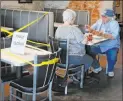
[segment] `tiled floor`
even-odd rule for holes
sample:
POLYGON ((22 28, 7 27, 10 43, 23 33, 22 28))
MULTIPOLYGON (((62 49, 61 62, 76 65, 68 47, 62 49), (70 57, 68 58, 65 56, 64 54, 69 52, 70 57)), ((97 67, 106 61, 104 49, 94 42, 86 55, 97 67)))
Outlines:
MULTIPOLYGON (((103 71, 98 75, 100 77, 100 81, 99 84, 87 85, 85 85, 83 89, 81 89, 77 86, 76 85, 72 85, 72 87, 69 87, 68 94, 67 96, 61 95, 63 94, 58 94, 54 93, 53 100, 54 101, 122 101, 122 64, 123 66, 122 61, 122 46, 121 48, 118 55, 118 59, 115 70, 115 77, 111 79, 107 78, 106 74, 105 76, 105 71, 106 57, 102 56, 101 59, 101 66, 103 67, 103 71)), ((5 90, 5 95, 7 96, 8 94, 9 86, 6 85, 5 90)))

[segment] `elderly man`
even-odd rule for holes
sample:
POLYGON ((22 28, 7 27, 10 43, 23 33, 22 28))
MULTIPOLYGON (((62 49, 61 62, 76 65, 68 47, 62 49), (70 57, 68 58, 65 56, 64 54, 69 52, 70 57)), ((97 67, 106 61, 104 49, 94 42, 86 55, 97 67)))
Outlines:
POLYGON ((99 19, 96 23, 91 26, 91 28, 89 28, 89 26, 85 26, 88 27, 91 31, 94 30, 99 31, 99 33, 97 34, 99 34, 109 39, 110 40, 100 43, 99 45, 90 47, 90 49, 88 51, 89 54, 93 57, 94 61, 92 67, 94 67, 94 68, 93 72, 96 73, 100 72, 102 69, 96 58, 96 54, 106 54, 107 58, 108 66, 108 75, 109 77, 113 77, 114 75, 114 66, 116 63, 117 59, 117 55, 120 45, 120 38, 119 34, 120 30, 118 22, 115 20, 114 19, 114 15, 115 17, 114 11, 111 9, 106 9, 101 15, 101 19, 99 19))

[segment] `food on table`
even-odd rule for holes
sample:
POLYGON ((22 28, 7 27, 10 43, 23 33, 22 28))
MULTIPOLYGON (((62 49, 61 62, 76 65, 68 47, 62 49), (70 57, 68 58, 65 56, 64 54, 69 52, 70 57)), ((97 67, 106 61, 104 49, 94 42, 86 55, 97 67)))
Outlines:
POLYGON ((92 41, 93 39, 92 35, 88 35, 87 38, 88 41, 92 41))
POLYGON ((88 27, 89 33, 93 33, 91 34, 100 36, 104 33, 103 32, 99 31, 97 31, 93 29, 89 26, 88 27))
POLYGON ((108 34, 102 34, 102 37, 107 38, 108 38, 108 34))

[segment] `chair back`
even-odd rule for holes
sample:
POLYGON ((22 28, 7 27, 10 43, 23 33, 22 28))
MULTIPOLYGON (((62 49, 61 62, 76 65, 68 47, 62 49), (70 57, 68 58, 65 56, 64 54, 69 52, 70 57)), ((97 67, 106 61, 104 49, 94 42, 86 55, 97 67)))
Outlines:
MULTIPOLYGON (((39 87, 39 86, 42 87, 40 86, 44 87, 48 87, 50 82, 51 82, 55 73, 56 68, 56 64, 57 62, 54 64, 50 64, 37 67, 36 67, 33 69, 37 68, 36 73, 36 78, 37 76, 36 83, 37 84, 41 84, 39 85, 35 85, 39 87), (42 83, 43 84, 40 83, 41 81, 42 83)), ((42 62, 48 61, 59 57, 61 50, 60 48, 58 51, 51 54, 45 55, 37 55, 35 58, 34 64, 35 63, 36 64, 40 64, 42 62)), ((33 82, 34 84, 34 81, 33 82)))
POLYGON ((67 68, 68 66, 68 52, 69 48, 68 50, 69 46, 69 39, 66 39, 58 40, 53 37, 49 36, 49 41, 51 48, 52 53, 53 53, 59 49, 57 48, 61 48, 62 50, 61 49, 60 59, 60 63, 65 64, 67 68))
POLYGON ((69 43, 69 39, 65 40, 66 39, 62 40, 59 40, 59 47, 63 50, 61 52, 60 59, 62 64, 66 64, 66 69, 68 66, 68 57, 69 43))
POLYGON ((49 41, 52 53, 53 53, 57 51, 58 51, 59 45, 59 41, 53 37, 49 36, 49 41))

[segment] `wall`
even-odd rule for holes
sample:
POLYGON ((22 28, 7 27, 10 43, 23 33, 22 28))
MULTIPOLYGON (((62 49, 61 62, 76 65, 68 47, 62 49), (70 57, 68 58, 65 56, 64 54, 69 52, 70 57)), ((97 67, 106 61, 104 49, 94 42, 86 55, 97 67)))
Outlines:
POLYGON ((18 1, 1 1, 1 8, 7 8, 14 9, 18 9, 31 10, 42 10, 43 6, 44 8, 43 1, 33 1, 33 3, 23 3, 19 4, 18 1))
POLYGON ((92 24, 96 22, 97 20, 98 18, 99 20, 100 10, 100 2, 101 4, 100 0, 96 1, 71 1, 69 4, 68 8, 75 10, 85 10, 89 11, 90 15, 90 24, 92 24))
POLYGON ((113 0, 107 1, 109 0, 105 1, 102 1, 101 8, 100 6, 100 11, 101 13, 104 9, 108 8, 113 9, 113 0))
POLYGON ((54 8, 61 9, 70 8, 76 10, 89 10, 92 17, 91 20, 91 24, 93 24, 98 18, 99 20, 99 16, 102 11, 106 8, 113 8, 113 1, 107 1, 97 0, 99 1, 95 0, 97 1, 45 1, 44 3, 44 7, 47 8, 54 8))
POLYGON ((123 1, 120 1, 120 6, 115 8, 116 9, 116 13, 120 14, 120 18, 119 21, 123 21, 123 13, 122 15, 123 9, 122 10, 123 6, 123 1))
POLYGON ((69 2, 70 1, 65 0, 67 1, 44 1, 44 7, 47 8, 53 8, 64 9, 68 6, 69 2))
MULTIPOLYGON (((1 7, 4 8, 9 8, 24 9, 37 10, 41 10, 44 8, 42 7, 51 8, 56 8, 63 9, 67 8, 70 2, 71 1, 40 1, 36 0, 38 1, 33 1, 33 3, 32 4, 28 3, 30 4, 18 4, 18 1, 11 1, 7 0, 9 1, 1 1, 1 7)), ((104 10, 106 8, 112 8, 113 6, 113 1, 103 1, 102 4, 103 7, 101 7, 100 11, 104 10)))
MULTIPOLYGON (((50 8, 55 8, 64 9, 69 5, 70 1, 71 0, 67 1, 44 1, 44 7, 48 8, 52 7, 50 8)), ((112 8, 113 6, 113 1, 101 1, 102 3, 101 7, 102 5, 103 7, 102 6, 100 10, 102 11, 106 8, 112 8)), ((81 0, 81 1, 82 1, 83 0, 81 0)), ((74 0, 74 2, 75 2, 75 1, 74 0)))

